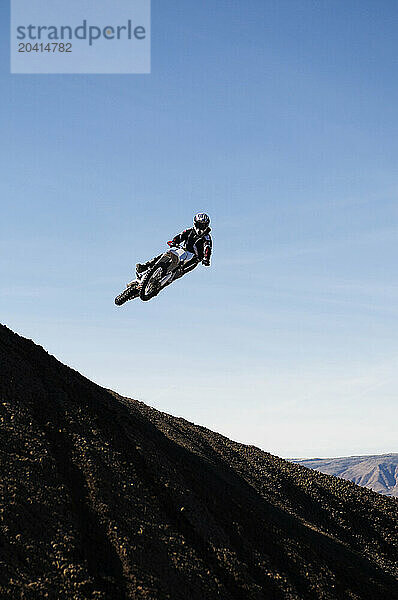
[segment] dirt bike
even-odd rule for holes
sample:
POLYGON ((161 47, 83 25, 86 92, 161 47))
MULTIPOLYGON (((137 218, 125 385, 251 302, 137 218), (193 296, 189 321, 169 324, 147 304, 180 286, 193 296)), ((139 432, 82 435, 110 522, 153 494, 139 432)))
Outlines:
POLYGON ((157 295, 163 289, 196 267, 199 262, 196 255, 177 245, 173 246, 162 255, 155 264, 146 271, 140 280, 135 280, 127 285, 127 287, 115 300, 115 304, 119 306, 130 300, 140 297, 141 301, 148 301, 157 295))

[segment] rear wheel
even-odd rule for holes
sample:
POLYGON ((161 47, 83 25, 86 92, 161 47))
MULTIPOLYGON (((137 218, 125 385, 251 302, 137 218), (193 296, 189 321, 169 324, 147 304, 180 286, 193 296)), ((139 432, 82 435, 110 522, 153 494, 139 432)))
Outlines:
POLYGON ((141 282, 140 290, 139 294, 142 301, 148 301, 154 297, 160 292, 161 288, 160 286, 162 277, 164 276, 167 270, 167 264, 163 263, 159 264, 159 263, 147 271, 143 278, 141 282))

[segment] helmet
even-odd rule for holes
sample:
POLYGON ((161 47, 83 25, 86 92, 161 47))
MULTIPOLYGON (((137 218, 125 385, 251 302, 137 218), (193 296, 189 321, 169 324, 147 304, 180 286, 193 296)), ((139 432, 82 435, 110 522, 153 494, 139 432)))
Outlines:
POLYGON ((208 215, 204 213, 199 213, 195 215, 193 222, 196 233, 199 234, 203 233, 209 226, 210 224, 210 219, 208 215))

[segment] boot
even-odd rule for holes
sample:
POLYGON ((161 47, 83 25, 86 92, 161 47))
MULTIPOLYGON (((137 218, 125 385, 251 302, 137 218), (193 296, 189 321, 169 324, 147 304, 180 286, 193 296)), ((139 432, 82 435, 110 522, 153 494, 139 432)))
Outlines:
POLYGON ((137 263, 136 266, 136 276, 139 281, 142 277, 142 276, 148 268, 148 264, 147 263, 141 264, 142 263, 137 263))
POLYGON ((137 263, 136 266, 136 274, 137 278, 139 281, 141 280, 143 275, 147 270, 155 265, 157 261, 161 258, 162 254, 160 254, 151 260, 145 263, 137 263))

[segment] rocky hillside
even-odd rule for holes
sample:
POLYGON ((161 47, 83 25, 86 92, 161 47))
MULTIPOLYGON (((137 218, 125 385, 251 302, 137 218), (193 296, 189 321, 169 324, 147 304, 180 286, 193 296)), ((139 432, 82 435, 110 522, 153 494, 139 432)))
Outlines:
POLYGON ((156 411, 140 403, 102 389, 48 355, 44 350, 0 325, 0 599, 109 600, 139 599, 162 600, 358 599, 381 600, 397 598, 397 501, 353 484, 277 458, 254 447, 241 445, 206 429, 156 411))
POLYGON ((293 462, 297 463, 324 473, 337 476, 386 495, 398 497, 398 454, 394 453, 392 454, 370 456, 355 456, 338 458, 294 460, 293 462))

